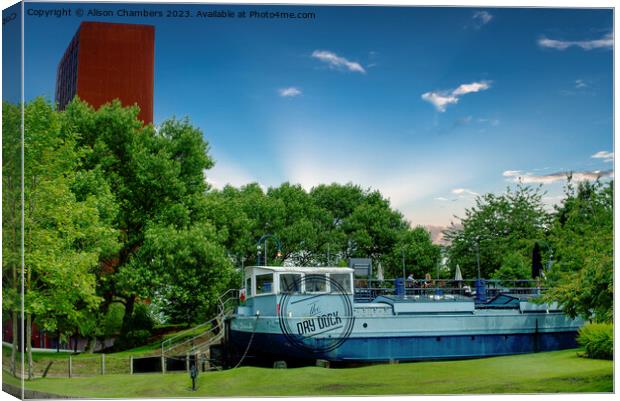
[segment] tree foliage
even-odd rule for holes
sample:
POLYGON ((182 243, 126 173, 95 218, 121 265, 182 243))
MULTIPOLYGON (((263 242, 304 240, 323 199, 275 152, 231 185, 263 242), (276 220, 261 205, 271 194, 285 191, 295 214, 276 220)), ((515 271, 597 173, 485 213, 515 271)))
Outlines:
POLYGON ((21 222, 22 196, 21 185, 22 181, 21 166, 22 162, 21 151, 21 127, 22 123, 20 107, 3 101, 2 120, 2 270, 2 311, 3 321, 11 320, 11 326, 13 335, 10 364, 11 374, 16 375, 16 361, 18 349, 18 315, 21 309, 21 237, 22 227, 21 222))
POLYGON ((203 322, 209 319, 216 309, 218 296, 227 288, 232 270, 231 262, 227 257, 225 250, 218 241, 214 228, 209 223, 193 224, 189 228, 157 227, 148 229, 145 235, 145 243, 140 253, 141 257, 151 260, 150 267, 155 270, 158 277, 153 296, 153 300, 162 312, 173 322, 203 322))
POLYGON ((549 239, 554 251, 555 262, 549 276, 551 287, 546 299, 558 301, 569 315, 605 322, 611 321, 613 317, 613 181, 606 184, 597 182, 580 182, 576 188, 569 182, 565 191, 566 198, 556 209, 556 218, 550 232, 549 239))
POLYGON ((520 185, 502 195, 486 194, 478 198, 474 207, 466 210, 461 228, 454 227, 447 231, 446 237, 451 243, 448 252, 451 266, 459 263, 465 276, 472 277, 476 276, 476 253, 479 246, 480 264, 483 276, 506 281, 510 280, 531 278, 533 271, 547 270, 544 261, 554 259, 551 271, 545 271, 547 292, 543 298, 549 302, 558 301, 567 314, 573 317, 580 316, 586 319, 606 322, 611 321, 613 314, 613 181, 607 183, 582 181, 574 185, 569 177, 565 190, 565 197, 552 213, 546 212, 541 202, 543 193, 539 189, 520 185))
POLYGON ((412 229, 408 228, 401 232, 397 244, 393 249, 383 264, 387 273, 391 277, 401 277, 404 262, 406 275, 412 274, 418 278, 423 278, 427 273, 435 276, 438 265, 441 255, 441 251, 440 247, 432 243, 431 236, 428 230, 419 226, 412 229))
POLYGON ((489 277, 502 266, 506 257, 516 252, 526 258, 530 258, 534 243, 545 238, 545 231, 549 227, 551 216, 545 211, 542 201, 543 193, 539 187, 533 187, 518 185, 515 189, 508 188, 505 193, 498 195, 490 193, 477 197, 475 206, 465 210, 465 217, 460 219, 461 227, 453 226, 445 232, 445 238, 450 244, 448 249, 449 263, 452 268, 459 264, 465 278, 473 278, 477 276, 477 254, 479 254, 481 274, 482 278, 489 277))
MULTIPOLYGON (((113 302, 120 301, 125 305, 124 331, 129 330, 130 322, 136 300, 160 297, 162 293, 158 286, 187 278, 190 266, 197 277, 193 280, 187 279, 174 288, 183 288, 182 302, 173 301, 173 292, 167 292, 169 304, 166 310, 172 319, 190 319, 183 307, 203 303, 208 296, 207 308, 213 301, 214 291, 219 287, 217 280, 228 275, 231 268, 230 261, 219 256, 224 254, 218 237, 209 234, 205 193, 208 189, 203 172, 213 166, 202 132, 191 125, 188 120, 169 119, 156 128, 150 125, 145 126, 137 119, 138 108, 123 108, 117 100, 96 110, 76 99, 65 110, 67 131, 79 133, 80 145, 94 150, 84 162, 90 168, 99 169, 108 184, 118 206, 118 213, 112 225, 121 232, 119 252, 101 264, 98 274, 100 292, 104 298, 103 309, 113 302), (207 243, 196 244, 201 240, 207 243)), ((205 316, 197 313, 191 320, 199 319, 205 316)))
POLYGON ((265 234, 273 234, 281 241, 281 257, 277 257, 275 243, 268 238, 268 264, 315 265, 346 265, 349 257, 371 257, 375 263, 383 263, 388 276, 401 275, 401 250, 406 250, 407 264, 417 271, 433 271, 439 260, 439 247, 432 243, 428 231, 421 227, 411 229, 400 213, 391 207, 389 201, 377 191, 364 190, 353 184, 340 184, 320 185, 307 192, 299 185, 286 183, 264 191, 255 183, 238 189, 228 186, 220 191, 211 191, 206 195, 208 220, 213 223, 218 233, 222 237, 230 256, 239 264, 252 265, 257 263, 257 252, 264 253, 263 248, 257 249, 256 241, 265 234))
POLYGON ((518 252, 514 252, 506 255, 502 261, 500 268, 495 271, 491 276, 492 279, 501 281, 507 284, 515 280, 527 280, 532 278, 528 259, 518 252))
MULTIPOLYGON (((116 250, 118 233, 110 224, 116 210, 105 208, 111 203, 110 194, 106 187, 90 190, 87 181, 97 175, 96 171, 83 167, 90 150, 79 146, 77 134, 63 130, 63 116, 53 110, 45 100, 38 98, 25 106, 23 147, 24 157, 23 181, 24 257, 23 271, 24 277, 24 311, 26 318, 26 340, 29 364, 28 377, 32 376, 31 335, 31 323, 35 323, 46 330, 59 332, 63 336, 75 333, 91 335, 93 317, 99 302, 93 270, 97 265, 100 257, 116 250)), ((10 152, 4 153, 6 166, 13 169, 22 158, 14 151, 18 147, 14 141, 9 146, 10 152)), ((13 234, 18 228, 13 204, 9 210, 10 221, 3 219, 3 228, 13 234)), ((14 114, 11 106, 4 106, 8 112, 6 124, 14 124, 14 114)), ((16 264, 14 249, 8 253, 7 263, 16 264)), ((6 305, 11 311, 15 309, 14 294, 6 305)), ((14 187, 7 182, 8 196, 15 197, 14 187)), ((11 205, 11 200, 5 198, 7 205, 11 205)), ((15 179, 12 173, 6 179, 15 179)), ((6 126, 10 133, 14 127, 6 126)))

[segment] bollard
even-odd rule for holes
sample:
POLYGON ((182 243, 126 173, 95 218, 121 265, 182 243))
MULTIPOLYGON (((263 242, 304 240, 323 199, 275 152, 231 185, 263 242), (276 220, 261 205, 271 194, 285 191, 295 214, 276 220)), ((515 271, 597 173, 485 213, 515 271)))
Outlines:
POLYGON ((68 375, 70 379, 72 376, 72 357, 73 356, 69 355, 68 366, 68 375))
POLYGON ((326 360, 322 359, 317 359, 315 365, 318 367, 329 368, 330 366, 330 362, 326 360))
POLYGON ((101 356, 101 374, 104 375, 105 375, 105 354, 102 353, 101 356))
POLYGON ((192 364, 190 372, 190 376, 192 381, 192 391, 196 391, 196 379, 198 375, 198 371, 195 364, 192 364))
POLYGON ((130 358, 130 375, 133 375, 133 355, 131 355, 130 358))

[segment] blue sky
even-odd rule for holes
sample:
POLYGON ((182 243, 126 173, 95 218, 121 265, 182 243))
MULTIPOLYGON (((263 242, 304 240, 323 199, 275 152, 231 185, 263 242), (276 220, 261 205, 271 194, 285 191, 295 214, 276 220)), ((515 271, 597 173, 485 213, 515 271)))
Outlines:
MULTIPOLYGON (((320 183, 351 182, 381 190, 413 225, 446 225, 473 203, 476 194, 502 191, 519 179, 532 184, 543 183, 549 203, 557 202, 562 192, 562 172, 575 170, 577 179, 613 169, 612 10, 560 9, 349 7, 169 6, 97 4, 98 10, 183 8, 193 12, 213 10, 315 12, 316 18, 310 20, 163 18, 50 18, 26 16, 25 99, 43 95, 53 100, 56 65, 81 20, 153 24, 156 28, 155 89, 155 123, 173 116, 187 116, 202 129, 218 164, 206 176, 217 188, 229 182, 236 186, 255 181, 268 188, 289 180, 309 188, 320 183)), ((30 3, 25 8, 48 9, 61 6, 30 3)), ((67 8, 90 8, 86 5, 68 4, 67 8)))

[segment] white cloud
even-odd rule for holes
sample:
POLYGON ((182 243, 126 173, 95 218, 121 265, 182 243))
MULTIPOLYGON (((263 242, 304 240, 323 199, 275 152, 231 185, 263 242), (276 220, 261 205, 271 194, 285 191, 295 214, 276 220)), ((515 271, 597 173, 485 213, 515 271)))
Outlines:
POLYGON ((295 87, 286 87, 288 88, 283 88, 278 90, 278 92, 281 97, 294 97, 298 96, 302 94, 301 90, 295 87))
POLYGON ((422 99, 434 105, 439 112, 444 112, 448 104, 455 104, 459 102, 459 97, 469 93, 473 93, 489 89, 490 85, 490 81, 481 81, 467 84, 462 84, 454 90, 434 91, 425 93, 421 95, 422 99))
POLYGON ((450 191, 454 194, 459 195, 467 195, 478 196, 479 194, 469 189, 465 188, 457 188, 450 191))
POLYGON ((478 27, 479 27, 486 24, 492 20, 493 16, 493 15, 486 11, 478 11, 473 14, 473 15, 472 19, 476 22, 477 26, 478 27))
POLYGON ((517 170, 505 170, 502 175, 505 177, 516 177, 520 175, 521 173, 521 171, 517 170))
POLYGON ((454 96, 448 94, 436 92, 427 92, 422 95, 422 99, 434 105, 439 112, 444 112, 448 104, 454 104, 458 103, 458 97, 454 96))
POLYGON ((590 50, 600 48, 607 48, 611 49, 614 43, 613 34, 611 32, 599 39, 579 41, 565 41, 561 40, 551 39, 544 37, 540 38, 538 41, 539 46, 546 48, 550 48, 558 50, 564 50, 570 47, 578 47, 584 50, 590 50))
POLYGON ((312 57, 317 59, 328 64, 331 68, 343 70, 344 69, 354 72, 358 72, 364 74, 366 73, 366 70, 357 62, 350 61, 343 57, 339 56, 331 51, 323 50, 316 50, 312 53, 312 57))
POLYGON ((576 182, 581 181, 592 181, 601 178, 609 177, 613 178, 614 174, 612 170, 601 171, 597 170, 593 171, 567 172, 559 172, 543 175, 536 175, 532 173, 515 170, 508 170, 503 172, 502 176, 511 178, 511 181, 516 182, 520 182, 526 184, 550 184, 561 181, 567 180, 568 176, 572 174, 572 180, 576 182))
POLYGON ((435 197, 434 199, 438 201, 447 201, 450 200, 444 197, 435 197))
POLYGON ((580 88, 584 88, 589 86, 582 80, 578 78, 575 82, 575 88, 579 89, 580 88))
POLYGON ((458 88, 454 90, 452 94, 456 96, 460 96, 465 94, 478 92, 490 88, 489 82, 484 81, 479 82, 475 82, 468 84, 461 84, 458 88))
POLYGON ((591 158, 601 159, 605 162, 613 162, 614 156, 614 152, 602 151, 600 151, 591 156, 591 158))

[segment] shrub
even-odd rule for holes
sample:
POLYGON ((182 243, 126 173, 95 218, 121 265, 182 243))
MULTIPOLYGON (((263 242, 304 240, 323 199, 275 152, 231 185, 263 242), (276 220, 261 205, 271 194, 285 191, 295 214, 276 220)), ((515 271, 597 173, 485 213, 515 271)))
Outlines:
POLYGON ((100 325, 100 329, 98 334, 102 337, 118 335, 120 333, 122 325, 124 313, 124 306, 118 303, 112 303, 109 307, 107 312, 102 321, 100 325))
POLYGON ((120 351, 132 348, 146 344, 146 343, 151 335, 154 325, 153 320, 149 312, 148 305, 137 303, 134 308, 132 316, 121 329, 121 334, 115 342, 114 347, 115 350, 120 351))
POLYGON ((601 359, 613 359, 613 324, 609 323, 591 323, 584 326, 579 330, 578 343, 585 348, 586 356, 590 358, 601 359))
POLYGON ((148 340, 151 334, 148 330, 134 330, 126 333, 117 339, 114 345, 115 350, 124 350, 133 348, 141 346, 145 344, 148 340))

